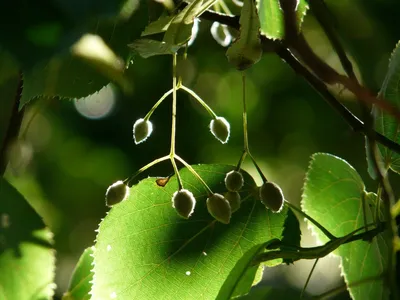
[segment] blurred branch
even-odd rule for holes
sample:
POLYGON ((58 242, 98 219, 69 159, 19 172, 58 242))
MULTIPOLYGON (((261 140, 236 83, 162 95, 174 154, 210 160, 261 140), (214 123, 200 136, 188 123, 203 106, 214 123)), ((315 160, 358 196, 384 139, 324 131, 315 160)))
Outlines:
MULTIPOLYGON (((366 136, 369 134, 364 123, 353 114, 330 93, 325 83, 300 63, 295 56, 278 41, 271 40, 261 35, 261 41, 263 46, 264 52, 269 52, 273 51, 285 61, 293 70, 304 78, 342 117, 348 124, 354 132, 359 132, 366 136)), ((239 16, 232 16, 215 12, 208 10, 201 15, 201 18, 207 20, 221 23, 238 30, 240 29, 239 16)), ((373 131, 376 141, 393 151, 400 153, 400 145, 377 132, 373 131)), ((387 101, 378 101, 380 103, 387 101)), ((337 74, 340 76, 345 77, 344 76, 337 74)))
POLYGON ((2 145, 0 145, 0 176, 4 175, 6 168, 8 164, 8 151, 9 147, 17 137, 20 129, 24 112, 24 108, 19 112, 19 106, 22 93, 23 83, 22 72, 19 75, 19 80, 11 116, 6 135, 2 145))

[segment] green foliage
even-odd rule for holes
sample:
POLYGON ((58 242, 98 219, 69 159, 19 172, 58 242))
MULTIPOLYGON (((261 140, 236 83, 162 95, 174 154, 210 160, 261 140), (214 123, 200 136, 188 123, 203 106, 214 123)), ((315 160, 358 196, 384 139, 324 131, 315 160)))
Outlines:
MULTIPOLYGON (((232 297, 237 296, 243 295, 248 293, 252 285, 257 271, 259 266, 257 265, 252 265, 254 257, 265 250, 265 248, 271 241, 251 247, 246 253, 245 252, 242 256, 238 261, 226 279, 223 285, 220 290, 216 299, 219 300, 231 299, 232 297)), ((272 242, 276 241, 275 238, 272 242)))
POLYGON ((22 67, 31 67, 41 60, 47 59, 72 45, 82 34, 88 30, 88 24, 92 21, 101 18, 103 19, 117 16, 121 17, 125 17, 131 13, 138 5, 138 0, 117 0, 109 1, 105 0, 97 1, 95 0, 83 1, 56 0, 58 1, 46 1, 40 5, 33 1, 14 2, 10 3, 4 2, 0 3, 0 18, 2 22, 12 29, 12 34, 7 30, 2 30, 0 34, 0 45, 12 53, 17 59, 21 63, 22 67))
MULTIPOLYGON (((171 206, 171 197, 178 187, 175 176, 171 178, 165 187, 161 187, 156 184, 156 178, 145 179, 131 189, 129 198, 112 208, 100 225, 94 255, 94 269, 95 277, 92 292, 94 297, 114 294, 123 298, 157 299, 161 294, 166 298, 175 298, 178 293, 180 299, 191 299, 200 297, 204 299, 215 299, 225 280, 243 253, 256 245, 272 239, 281 237, 286 214, 276 214, 266 211, 262 204, 251 195, 255 185, 247 173, 243 173, 245 181, 242 198, 249 196, 242 204, 240 209, 233 214, 229 226, 215 221, 207 212, 205 201, 207 194, 203 186, 187 169, 182 169, 181 174, 184 187, 192 191, 197 201, 195 211, 188 221, 179 217, 171 206)), ((233 167, 222 165, 199 165, 194 168, 214 192, 224 193, 224 176, 233 167)))
MULTIPOLYGON (((329 154, 318 153, 313 156, 308 169, 302 200, 302 208, 307 214, 312 215, 315 220, 320 223, 335 236, 343 236, 360 227, 372 223, 375 209, 375 203, 366 199, 366 193, 364 184, 358 173, 346 161, 329 154), (363 214, 365 210, 365 221, 363 214)), ((346 283, 352 283, 368 277, 380 275, 385 271, 388 257, 388 249, 390 242, 386 231, 371 240, 373 241, 357 241, 341 246, 334 252, 342 258, 341 266, 346 283)), ((353 299, 388 299, 388 291, 380 280, 366 284, 348 288, 353 299)), ((308 222, 320 241, 324 242, 328 240, 321 231, 308 222)))
MULTIPOLYGON (((380 91, 379 94, 383 98, 397 107, 400 107, 400 95, 399 91, 400 75, 400 43, 398 43, 391 56, 388 70, 380 91)), ((374 111, 376 119, 376 130, 395 142, 400 143, 400 124, 394 117, 376 108, 374 111)), ((386 168, 390 167, 394 172, 400 173, 400 155, 393 151, 382 146, 380 146, 383 162, 386 168)))
POLYGON ((226 53, 229 62, 233 64, 238 70, 243 70, 248 68, 259 61, 262 55, 262 51, 260 37, 260 21, 258 17, 255 2, 252 0, 245 0, 241 11, 240 20, 240 33, 238 38, 229 48, 226 53))
POLYGON ((79 43, 74 46, 71 53, 57 56, 48 61, 36 65, 31 69, 24 72, 24 87, 20 107, 21 108, 32 99, 41 95, 48 96, 57 96, 63 98, 81 98, 97 92, 111 81, 119 83, 124 88, 129 90, 129 88, 123 79, 122 74, 125 68, 124 59, 128 58, 129 50, 126 45, 132 40, 132 31, 130 27, 133 21, 133 16, 129 21, 121 20, 106 20, 101 22, 97 21, 91 23, 89 32, 95 33, 98 37, 95 41, 95 45, 82 46, 92 50, 84 53, 88 56, 83 57, 76 50, 79 43))
MULTIPOLYGON (((279 0, 257 0, 258 15, 259 15, 261 27, 261 33, 267 37, 273 39, 281 39, 285 36, 284 29, 284 22, 283 13, 280 7, 279 0)), ((296 13, 298 25, 299 29, 300 27, 308 8, 306 0, 298 0, 298 3, 296 13)))
POLYGON ((176 52, 179 48, 179 46, 174 46, 161 41, 159 41, 148 39, 143 38, 141 39, 135 40, 134 42, 128 45, 131 48, 144 58, 148 58, 152 56, 161 55, 166 55, 176 53, 176 52))
POLYGON ((50 299, 53 294, 53 290, 54 286, 53 281, 54 277, 55 257, 52 247, 52 234, 35 211, 31 207, 20 193, 4 179, 0 176, 0 271, 0 299, 50 299))
MULTIPOLYGON (((298 220, 296 216, 291 209, 288 209, 287 216, 284 224, 283 237, 282 241, 283 247, 282 245, 281 249, 284 250, 288 247, 284 245, 287 245, 296 247, 300 247, 301 238, 301 234, 300 225, 298 220)), ((283 262, 287 264, 292 263, 293 263, 293 259, 283 259, 283 262)))
POLYGON ((215 0, 194 0, 189 4, 180 12, 174 16, 165 33, 163 41, 170 45, 177 45, 181 46, 187 43, 190 39, 193 25, 194 19, 201 14, 217 1, 215 0))
POLYGON ((89 292, 90 292, 92 286, 91 282, 93 278, 93 274, 91 270, 93 267, 93 251, 92 247, 90 247, 85 249, 76 266, 72 275, 69 285, 68 290, 63 296, 62 300, 89 300, 90 298, 89 292))
POLYGON ((9 128, 9 123, 11 118, 15 103, 15 94, 18 88, 19 78, 18 73, 12 77, 7 79, 2 82, 0 80, 0 94, 2 98, 0 102, 0 146, 4 142, 9 128))

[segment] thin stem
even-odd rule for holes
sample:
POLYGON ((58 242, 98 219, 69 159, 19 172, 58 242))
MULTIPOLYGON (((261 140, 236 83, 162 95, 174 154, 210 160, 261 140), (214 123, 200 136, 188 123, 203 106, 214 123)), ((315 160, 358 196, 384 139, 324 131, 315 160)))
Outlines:
POLYGON ((391 213, 394 219, 396 217, 399 215, 400 215, 400 200, 398 200, 392 208, 391 211, 391 213))
POLYGON ((175 157, 170 157, 170 160, 173 167, 175 173, 177 177, 178 184, 178 188, 180 191, 183 187, 183 185, 181 177, 175 161, 175 157))
POLYGON ((179 88, 183 90, 189 94, 193 97, 203 106, 213 119, 217 118, 217 116, 211 108, 192 90, 183 85, 182 84, 179 88))
POLYGON ((257 171, 262 179, 263 183, 264 183, 268 182, 267 178, 266 178, 261 169, 258 165, 256 161, 249 151, 247 151, 247 152, 253 163, 256 168, 257 171))
POLYGON ((131 183, 134 178, 135 178, 141 173, 154 165, 170 158, 169 154, 160 158, 154 160, 143 167, 137 171, 132 175, 128 178, 124 180, 124 184, 129 185, 129 187, 131 183))
POLYGON ((236 170, 237 171, 239 171, 241 167, 241 166, 245 159, 247 154, 247 151, 245 150, 244 149, 237 165, 236 170))
POLYGON ((332 234, 324 227, 314 219, 310 216, 297 207, 286 200, 285 199, 285 204, 287 205, 292 209, 296 211, 311 222, 312 223, 319 229, 331 240, 336 240, 337 238, 332 234))
POLYGON ((176 117, 177 95, 177 71, 176 73, 177 65, 177 55, 175 52, 173 55, 173 90, 172 88, 173 94, 172 111, 171 140, 171 144, 169 157, 174 170, 176 177, 177 175, 178 186, 179 190, 183 188, 183 186, 181 178, 175 161, 175 157, 176 153, 175 152, 176 130, 176 117))
POLYGON ((247 123, 247 116, 246 97, 246 77, 245 72, 242 72, 242 92, 243 112, 243 126, 244 146, 244 150, 248 152, 249 152, 248 134, 247 123))
POLYGON ((305 291, 308 285, 312 275, 319 260, 319 258, 317 258, 314 263, 307 278, 304 286, 302 290, 300 295, 300 299, 302 299, 305 291))
POLYGON ((172 93, 173 93, 173 89, 171 89, 165 93, 164 94, 154 105, 151 109, 146 115, 144 118, 145 121, 149 120, 151 116, 156 109, 163 101, 166 98, 172 93))
POLYGON ((209 194, 214 194, 210 188, 196 171, 184 160, 179 156, 177 155, 175 155, 175 158, 181 162, 197 179, 201 182, 206 189, 209 194))

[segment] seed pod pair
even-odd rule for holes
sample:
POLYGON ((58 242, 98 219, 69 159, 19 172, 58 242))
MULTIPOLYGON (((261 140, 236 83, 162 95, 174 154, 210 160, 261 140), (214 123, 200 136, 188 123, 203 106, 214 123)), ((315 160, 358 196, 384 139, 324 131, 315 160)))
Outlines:
POLYGON ((105 194, 106 205, 110 207, 124 200, 128 197, 129 193, 129 187, 122 182, 124 181, 119 180, 107 188, 106 195, 105 194))
POLYGON ((259 196, 262 203, 269 209, 273 212, 278 213, 282 210, 284 201, 284 196, 282 191, 280 187, 276 184, 272 182, 265 182, 259 189, 259 196))
POLYGON ((138 144, 144 142, 151 134, 153 130, 153 126, 151 122, 149 120, 145 120, 141 118, 134 123, 133 130, 133 136, 135 144, 138 144))
POLYGON ((226 119, 222 117, 216 117, 215 119, 211 120, 210 125, 210 130, 213 135, 223 144, 227 143, 230 135, 230 125, 226 119))
POLYGON ((218 221, 225 224, 229 224, 232 212, 232 210, 229 202, 225 197, 220 194, 216 193, 214 193, 208 197, 206 201, 208 212, 218 221))
POLYGON ((194 211, 195 205, 196 205, 196 201, 194 196, 189 190, 185 189, 180 189, 173 194, 172 199, 172 205, 180 216, 186 219, 188 219, 194 211))

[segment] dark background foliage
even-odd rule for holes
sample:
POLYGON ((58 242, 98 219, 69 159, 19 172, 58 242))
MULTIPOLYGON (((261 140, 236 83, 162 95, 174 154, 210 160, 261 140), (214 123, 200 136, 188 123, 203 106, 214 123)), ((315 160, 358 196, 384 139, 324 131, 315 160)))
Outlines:
MULTIPOLYGON (((113 182, 127 177, 145 164, 169 152, 170 126, 170 106, 167 99, 152 116, 155 132, 145 144, 135 145, 132 138, 132 125, 135 120, 144 116, 159 97, 171 87, 171 56, 160 56, 147 59, 135 57, 127 73, 134 86, 134 93, 126 97, 114 87, 114 97, 105 96, 104 89, 98 96, 76 101, 37 99, 27 108, 22 130, 26 135, 19 152, 14 152, 8 174, 11 181, 22 193, 36 195, 28 199, 55 234, 58 267, 56 277, 59 295, 65 290, 73 267, 85 247, 93 245, 98 224, 107 211, 104 201, 105 190, 113 182), (98 117, 89 118, 78 111, 88 111, 98 117)), ((250 143, 253 154, 259 161, 268 178, 280 184, 288 200, 299 203, 304 175, 311 153, 328 152, 344 158, 357 169, 372 191, 374 187, 367 173, 363 137, 353 132, 313 89, 274 54, 266 54, 261 61, 247 72, 247 85, 250 143)), ((221 145, 208 131, 209 117, 189 96, 178 92, 177 153, 191 163, 219 163, 236 164, 242 151, 241 104, 241 76, 227 61, 224 49, 213 40, 209 32, 211 22, 201 20, 199 36, 188 52, 189 61, 184 67, 184 82, 192 88, 219 114, 230 120, 232 130, 229 144, 221 145)), ((400 2, 396 0, 380 1, 328 0, 336 19, 337 28, 363 82, 374 91, 378 92, 387 68, 389 55, 400 37, 400 2)), ((304 32, 316 52, 337 69, 341 69, 339 62, 312 15, 307 15, 304 25, 304 32)), ((340 285, 337 261, 326 261, 317 271, 324 285, 311 287, 311 291, 322 292, 329 287, 340 285)), ((138 38, 147 21, 147 5, 144 1, 133 16, 135 21, 132 30, 138 38)), ((331 86, 332 90, 339 94, 342 101, 356 112, 358 108, 351 95, 339 86, 331 86)), ((165 176, 173 173, 170 164, 162 162, 143 176, 165 176)), ((303 284, 311 265, 299 262, 300 275, 289 281, 299 287, 303 284)), ((265 271, 266 280, 277 280, 288 274, 287 267, 281 267, 279 273, 273 269, 265 271)), ((303 245, 314 243, 313 238, 304 233, 303 245)), ((393 186, 397 191, 400 182, 397 175, 392 175, 393 186)), ((244 167, 257 178, 256 171, 246 163, 244 167)), ((286 284, 282 279, 279 284, 286 284)))

